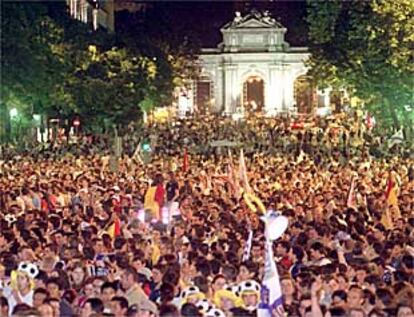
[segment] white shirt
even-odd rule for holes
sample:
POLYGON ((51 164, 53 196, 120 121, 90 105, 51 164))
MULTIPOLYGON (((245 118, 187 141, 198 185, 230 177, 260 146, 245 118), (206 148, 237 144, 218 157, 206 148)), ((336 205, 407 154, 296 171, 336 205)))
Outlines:
MULTIPOLYGON (((17 304, 17 302, 10 287, 5 287, 3 291, 5 297, 7 298, 9 307, 9 316, 12 316, 12 312, 14 308, 17 304)), ((23 297, 19 291, 18 294, 19 295, 21 299, 21 303, 24 303, 31 306, 33 305, 33 298, 34 292, 35 291, 31 290, 24 296, 23 297)))

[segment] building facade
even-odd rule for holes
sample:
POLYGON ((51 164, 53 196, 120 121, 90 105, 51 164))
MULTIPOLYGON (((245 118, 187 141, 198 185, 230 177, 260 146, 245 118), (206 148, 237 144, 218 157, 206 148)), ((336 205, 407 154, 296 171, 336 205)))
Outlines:
POLYGON ((85 23, 91 23, 95 31, 98 27, 102 27, 107 30, 113 32, 115 23, 114 16, 115 9, 114 4, 114 0, 66 0, 69 8, 70 14, 73 18, 85 23))
POLYGON ((317 104, 325 104, 326 99, 321 91, 318 97, 311 91, 315 91, 306 76, 307 70, 305 63, 310 56, 306 47, 291 47, 285 40, 286 29, 266 12, 253 11, 243 17, 238 11, 233 20, 222 27, 223 42, 219 44, 217 48, 203 49, 199 57, 201 72, 199 79, 193 83, 192 94, 192 105, 199 113, 210 112, 230 114, 240 111, 259 111, 270 115, 285 112, 307 112, 316 99, 317 104))

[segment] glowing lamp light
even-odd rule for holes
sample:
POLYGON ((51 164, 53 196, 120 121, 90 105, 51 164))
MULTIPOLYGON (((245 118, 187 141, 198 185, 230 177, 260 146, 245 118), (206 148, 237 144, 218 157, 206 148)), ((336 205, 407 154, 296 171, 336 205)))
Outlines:
POLYGON ((142 146, 142 151, 146 152, 150 152, 151 151, 151 147, 150 143, 146 142, 147 143, 143 143, 142 146))
POLYGON ((10 109, 9 113, 11 118, 13 118, 17 117, 18 114, 18 110, 15 108, 11 108, 13 109, 10 109))

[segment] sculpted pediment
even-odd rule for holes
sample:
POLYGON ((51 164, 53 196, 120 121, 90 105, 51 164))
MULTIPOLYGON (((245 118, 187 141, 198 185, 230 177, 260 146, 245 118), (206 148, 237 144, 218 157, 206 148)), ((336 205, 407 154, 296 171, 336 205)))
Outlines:
POLYGON ((254 10, 247 14, 246 16, 242 17, 240 12, 236 12, 234 20, 226 24, 223 28, 225 30, 246 29, 253 28, 260 28, 279 29, 284 27, 280 23, 270 16, 270 14, 266 11, 262 13, 254 10))

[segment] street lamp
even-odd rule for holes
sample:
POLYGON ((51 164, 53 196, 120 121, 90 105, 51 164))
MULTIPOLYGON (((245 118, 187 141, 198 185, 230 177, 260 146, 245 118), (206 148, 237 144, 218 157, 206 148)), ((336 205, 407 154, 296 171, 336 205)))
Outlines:
POLYGON ((13 109, 10 109, 9 113, 11 118, 13 118, 17 117, 18 114, 18 110, 15 108, 11 108, 13 109))

